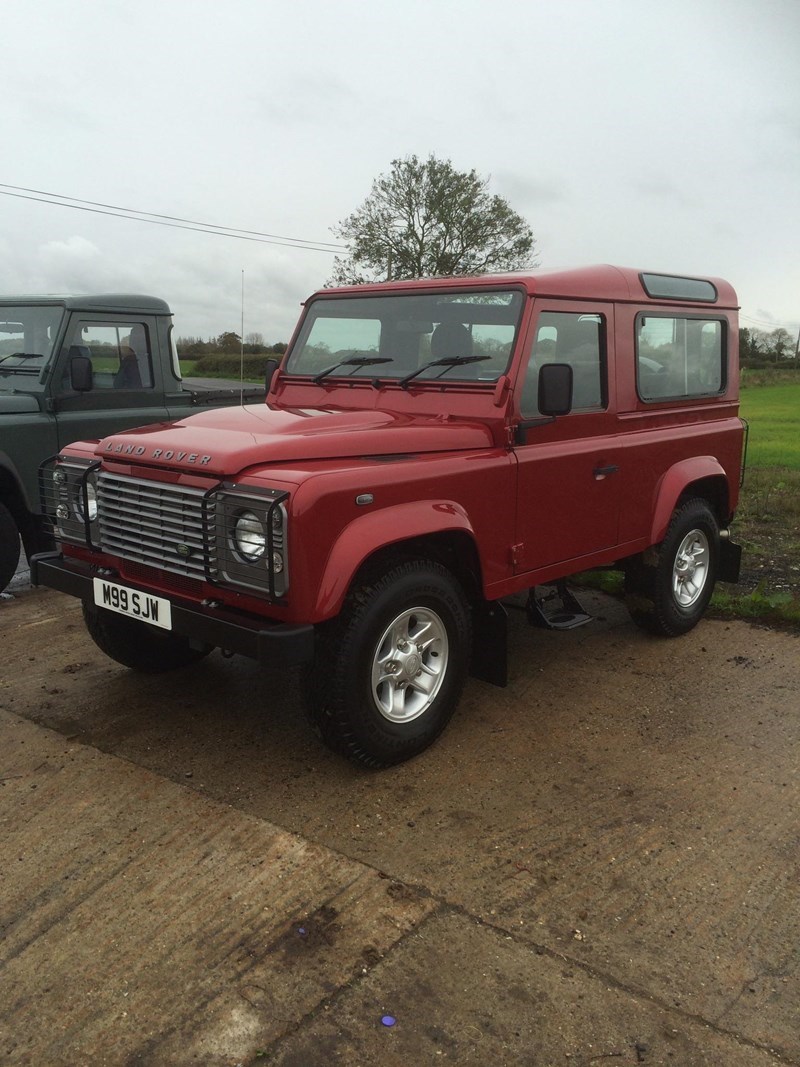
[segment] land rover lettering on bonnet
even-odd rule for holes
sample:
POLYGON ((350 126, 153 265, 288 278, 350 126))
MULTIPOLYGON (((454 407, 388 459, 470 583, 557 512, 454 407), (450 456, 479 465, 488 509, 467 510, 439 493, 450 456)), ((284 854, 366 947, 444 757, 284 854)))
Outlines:
POLYGON ((730 536, 740 485, 743 430, 738 414, 737 297, 727 281, 604 266, 578 270, 391 283, 320 291, 310 298, 264 403, 212 411, 63 448, 41 471, 42 502, 60 549, 34 559, 34 580, 81 598, 88 633, 106 654, 135 671, 166 671, 197 662, 217 648, 305 670, 309 715, 330 747, 371 767, 388 766, 418 754, 440 734, 453 715, 467 674, 506 684, 506 598, 526 591, 529 623, 559 631, 591 622, 567 579, 595 567, 623 571, 628 608, 635 622, 655 634, 678 638, 699 623, 718 580, 737 580, 740 552, 730 536))
MULTIPOLYGON (((165 462, 171 460, 204 466, 212 462, 212 456, 171 449, 154 448, 149 453, 152 459, 163 458, 165 462)), ((133 456, 139 458, 144 458, 148 456, 148 450, 142 445, 135 446, 112 440, 106 443, 104 452, 125 456, 133 456)))

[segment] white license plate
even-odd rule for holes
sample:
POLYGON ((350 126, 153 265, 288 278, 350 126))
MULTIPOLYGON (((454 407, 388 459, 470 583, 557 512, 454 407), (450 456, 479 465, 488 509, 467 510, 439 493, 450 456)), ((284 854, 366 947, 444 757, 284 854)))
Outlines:
POLYGON ((172 629, 171 620, 171 605, 169 600, 126 587, 118 584, 95 578, 93 581, 95 605, 165 629, 172 629))

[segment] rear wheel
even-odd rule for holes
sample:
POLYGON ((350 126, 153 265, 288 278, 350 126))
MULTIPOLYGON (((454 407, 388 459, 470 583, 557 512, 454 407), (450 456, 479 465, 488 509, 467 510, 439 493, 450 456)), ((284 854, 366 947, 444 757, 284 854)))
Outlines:
POLYGON ((628 609, 635 622, 646 630, 665 636, 678 636, 691 630, 701 618, 711 598, 716 580, 719 555, 719 528, 717 520, 706 501, 692 498, 674 512, 664 540, 638 557, 627 567, 625 589, 628 609))
POLYGON ((189 665, 205 657, 213 650, 213 646, 207 645, 197 648, 191 646, 188 638, 128 618, 84 602, 83 607, 84 620, 89 634, 101 651, 124 666, 143 673, 163 673, 189 665))
POLYGON ((20 556, 20 534, 12 515, 4 505, 0 502, 0 592, 8 585, 17 568, 20 556))
POLYGON ((340 616, 320 629, 317 659, 309 689, 309 715, 324 741, 333 749, 370 767, 384 767, 399 763, 425 750, 443 730, 454 712, 466 677, 471 638, 469 606, 462 588, 450 572, 436 562, 422 560, 400 561, 372 581, 365 581, 351 590, 340 616))

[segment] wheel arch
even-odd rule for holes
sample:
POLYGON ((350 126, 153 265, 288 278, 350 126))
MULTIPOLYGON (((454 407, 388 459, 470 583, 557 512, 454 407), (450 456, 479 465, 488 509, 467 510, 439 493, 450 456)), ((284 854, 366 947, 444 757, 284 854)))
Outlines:
POLYGON ((41 551, 48 547, 50 542, 43 532, 42 516, 31 511, 24 487, 13 469, 0 461, 0 504, 4 505, 10 513, 21 536, 28 556, 37 551, 41 551))
POLYGON ((28 512, 27 503, 21 486, 13 471, 0 462, 0 503, 3 503, 10 512, 19 526, 28 512))
POLYGON ((650 544, 659 544, 665 536, 675 509, 690 499, 697 498, 707 501, 721 527, 726 526, 730 519, 730 490, 728 477, 719 462, 713 457, 696 457, 677 464, 668 470, 658 485, 650 534, 650 544))
POLYGON ((23 539, 26 549, 29 550, 29 542, 32 536, 34 520, 29 510, 23 487, 21 485, 13 470, 4 465, 0 465, 0 503, 6 507, 23 539))
POLYGON ((338 614, 349 589, 360 578, 385 568, 391 559, 428 558, 439 562, 455 575, 471 602, 482 597, 483 584, 481 564, 475 536, 465 510, 460 505, 447 501, 422 501, 376 511, 355 521, 343 530, 332 547, 318 589, 314 612, 316 618, 323 620, 338 614))

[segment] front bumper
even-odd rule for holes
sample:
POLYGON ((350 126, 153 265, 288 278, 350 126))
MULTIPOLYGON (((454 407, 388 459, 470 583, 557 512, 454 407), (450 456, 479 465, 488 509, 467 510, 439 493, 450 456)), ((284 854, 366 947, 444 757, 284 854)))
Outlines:
MULTIPOLYGON (((223 607, 195 604, 170 594, 172 632, 183 635, 194 641, 251 657, 269 665, 295 666, 310 663, 314 653, 314 627, 309 624, 298 625, 275 623, 223 607)), ((59 552, 34 555, 30 560, 32 584, 46 586, 74 596, 90 604, 94 603, 93 579, 98 575, 91 566, 76 560, 66 561, 59 552)), ((106 573, 105 577, 146 593, 146 589, 128 580, 106 573)))

